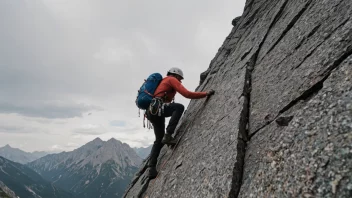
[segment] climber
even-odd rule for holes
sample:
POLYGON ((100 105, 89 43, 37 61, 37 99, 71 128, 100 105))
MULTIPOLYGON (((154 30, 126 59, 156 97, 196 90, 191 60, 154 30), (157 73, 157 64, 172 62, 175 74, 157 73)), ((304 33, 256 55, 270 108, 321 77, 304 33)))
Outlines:
POLYGON ((193 92, 189 91, 181 84, 181 80, 183 80, 183 73, 181 69, 177 68, 172 68, 167 72, 167 76, 160 82, 154 93, 154 98, 153 98, 146 115, 148 119, 152 124, 153 126, 156 139, 155 140, 150 154, 150 158, 148 163, 149 171, 148 176, 152 179, 156 177, 157 173, 156 166, 158 157, 161 149, 164 144, 171 145, 175 145, 177 141, 172 137, 176 127, 184 111, 184 106, 181 104, 172 102, 177 91, 183 96, 189 99, 198 99, 213 95, 216 92, 213 90, 206 92, 193 92), (165 132, 165 117, 171 117, 168 125, 165 132))

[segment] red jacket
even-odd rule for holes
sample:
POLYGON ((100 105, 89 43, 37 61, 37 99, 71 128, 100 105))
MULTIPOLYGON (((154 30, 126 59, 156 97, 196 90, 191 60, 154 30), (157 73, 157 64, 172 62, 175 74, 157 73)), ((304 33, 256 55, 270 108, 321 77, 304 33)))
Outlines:
POLYGON ((203 98, 207 96, 207 92, 192 92, 187 90, 181 83, 178 79, 172 76, 166 76, 161 82, 155 91, 154 97, 164 97, 166 91, 166 96, 164 100, 164 102, 171 102, 173 99, 176 93, 178 92, 183 96, 189 99, 196 99, 203 98))

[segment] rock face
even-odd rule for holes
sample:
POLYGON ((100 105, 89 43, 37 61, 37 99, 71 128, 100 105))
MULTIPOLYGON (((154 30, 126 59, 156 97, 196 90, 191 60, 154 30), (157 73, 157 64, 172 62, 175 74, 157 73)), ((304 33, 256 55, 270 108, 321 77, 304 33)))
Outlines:
POLYGON ((336 0, 332 1, 310 0, 295 1, 283 0, 248 0, 242 16, 232 20, 233 28, 207 70, 202 73, 198 91, 214 89, 217 93, 209 99, 192 100, 177 129, 176 137, 180 141, 173 151, 165 146, 160 154, 158 166, 159 176, 151 181, 146 176, 146 166, 142 167, 125 193, 125 197, 287 197, 352 197, 352 0, 336 0))

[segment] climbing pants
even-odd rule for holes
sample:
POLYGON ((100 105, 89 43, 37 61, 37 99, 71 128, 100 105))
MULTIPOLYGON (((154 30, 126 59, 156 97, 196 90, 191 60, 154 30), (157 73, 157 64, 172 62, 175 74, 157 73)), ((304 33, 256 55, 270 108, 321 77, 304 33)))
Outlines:
POLYGON ((147 112, 147 116, 148 120, 152 123, 154 130, 155 136, 155 140, 151 151, 150 158, 148 165, 151 167, 156 166, 158 157, 161 149, 163 145, 161 141, 162 141, 165 131, 165 118, 167 117, 171 117, 168 125, 166 129, 166 133, 171 134, 173 134, 178 123, 184 111, 184 107, 182 104, 176 103, 167 103, 165 104, 164 105, 164 109, 161 115, 162 116, 154 115, 150 114, 148 110, 147 112))

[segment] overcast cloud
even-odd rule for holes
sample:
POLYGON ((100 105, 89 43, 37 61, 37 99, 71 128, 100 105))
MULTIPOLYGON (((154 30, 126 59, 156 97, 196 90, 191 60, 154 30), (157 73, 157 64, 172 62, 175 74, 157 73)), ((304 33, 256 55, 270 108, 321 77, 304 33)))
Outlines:
MULTIPOLYGON (((107 140, 113 137, 132 146, 147 146, 155 140, 152 130, 143 129, 142 117, 138 117, 138 111, 134 102, 138 89, 145 78, 152 72, 159 72, 165 75, 168 68, 176 66, 182 68, 185 75, 184 85, 190 90, 194 90, 198 85, 200 73, 207 69, 211 60, 232 28, 231 23, 232 19, 242 14, 245 1, 225 0, 186 0, 175 1, 159 0, 140 1, 132 0, 125 1, 119 0, 1 0, 0 5, 0 99, 0 147, 9 144, 27 151, 40 150, 72 150, 97 137, 107 140)), ((188 106, 189 100, 177 94, 176 101, 188 106)))

